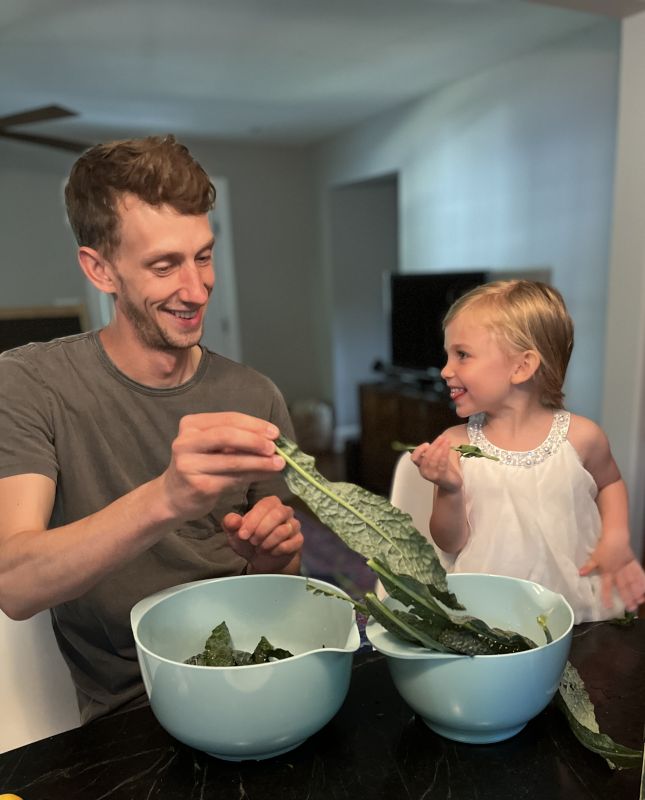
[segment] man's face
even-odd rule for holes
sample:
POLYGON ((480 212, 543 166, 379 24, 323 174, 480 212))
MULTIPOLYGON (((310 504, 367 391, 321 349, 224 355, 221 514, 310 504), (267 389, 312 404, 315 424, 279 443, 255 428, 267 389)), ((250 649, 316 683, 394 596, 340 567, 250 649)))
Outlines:
POLYGON ((140 342, 150 348, 164 351, 189 348, 197 344, 202 337, 204 317, 215 280, 212 253, 214 240, 207 215, 185 215, 168 206, 153 207, 132 195, 125 195, 119 203, 120 224, 120 244, 110 262, 114 271, 117 309, 132 327, 140 342))

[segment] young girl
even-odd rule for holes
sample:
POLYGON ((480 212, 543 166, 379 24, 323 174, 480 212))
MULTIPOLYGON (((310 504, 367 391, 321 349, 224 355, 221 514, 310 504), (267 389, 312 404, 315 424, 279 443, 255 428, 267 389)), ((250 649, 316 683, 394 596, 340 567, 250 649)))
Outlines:
POLYGON ((635 608, 645 600, 645 575, 629 545, 627 491, 611 453, 606 434, 592 421, 564 410, 562 388, 573 344, 573 325, 560 293, 544 283, 514 280, 491 283, 476 288, 452 304, 444 321, 447 362, 442 372, 458 415, 469 422, 449 429, 434 441, 417 447, 411 455, 422 476, 436 485, 429 530, 449 572, 486 572, 530 579, 564 595, 574 609, 576 622, 612 618, 635 608), (484 453, 498 458, 462 458, 453 448, 466 443, 478 446, 484 453))

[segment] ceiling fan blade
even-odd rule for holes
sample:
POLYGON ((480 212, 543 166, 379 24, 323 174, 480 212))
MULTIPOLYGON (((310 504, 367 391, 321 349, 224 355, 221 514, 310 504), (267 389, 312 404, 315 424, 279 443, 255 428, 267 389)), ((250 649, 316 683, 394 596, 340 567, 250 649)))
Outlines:
POLYGON ((78 112, 73 111, 57 105, 49 105, 28 110, 11 115, 0 117, 0 128, 10 127, 9 126, 26 124, 74 116, 78 116, 78 112))
POLYGON ((0 137, 12 139, 55 148, 76 153, 81 153, 88 149, 92 145, 71 140, 57 138, 48 136, 7 131, 8 130, 0 130, 0 137))

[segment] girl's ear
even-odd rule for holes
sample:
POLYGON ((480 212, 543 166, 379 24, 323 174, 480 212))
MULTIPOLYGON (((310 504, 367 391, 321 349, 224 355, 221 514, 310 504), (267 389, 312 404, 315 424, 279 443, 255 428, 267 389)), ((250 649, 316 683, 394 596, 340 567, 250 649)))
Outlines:
POLYGON ((541 361, 539 354, 534 350, 527 350, 519 354, 514 371, 511 377, 512 384, 521 384, 531 379, 539 368, 541 361))
POLYGON ((116 290, 112 265, 102 257, 100 253, 94 249, 86 246, 81 246, 78 251, 78 260, 81 268, 87 278, 99 291, 110 294, 114 294, 116 290))

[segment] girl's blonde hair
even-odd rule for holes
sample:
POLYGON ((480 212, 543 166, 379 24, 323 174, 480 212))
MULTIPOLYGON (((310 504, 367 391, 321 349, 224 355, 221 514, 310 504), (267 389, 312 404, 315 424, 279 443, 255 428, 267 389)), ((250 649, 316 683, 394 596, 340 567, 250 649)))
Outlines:
POLYGON ((573 323, 559 291, 545 283, 525 280, 505 280, 484 284, 468 292, 453 303, 443 321, 444 328, 460 314, 466 311, 475 311, 481 315, 481 323, 516 352, 534 350, 539 354, 540 364, 533 378, 540 395, 540 401, 545 407, 559 408, 563 406, 564 394, 562 390, 574 342, 573 323))

